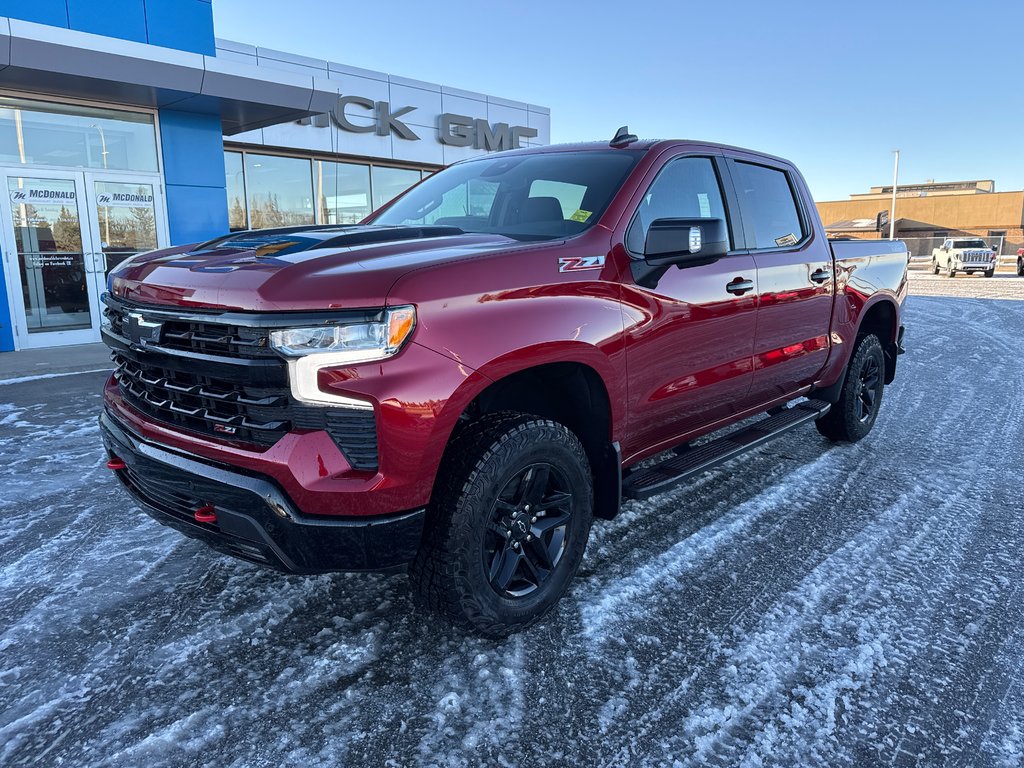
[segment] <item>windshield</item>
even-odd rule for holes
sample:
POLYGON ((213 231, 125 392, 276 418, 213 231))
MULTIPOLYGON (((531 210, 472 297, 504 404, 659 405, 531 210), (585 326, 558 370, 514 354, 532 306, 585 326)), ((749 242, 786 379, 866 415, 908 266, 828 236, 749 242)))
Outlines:
POLYGON ((379 214, 369 219, 370 223, 385 225, 444 225, 457 227, 466 232, 499 234, 518 239, 552 239, 576 235, 596 223, 629 172, 640 158, 640 152, 617 150, 549 153, 513 156, 498 155, 454 165, 429 177, 379 214))
POLYGON ((982 239, 972 239, 970 240, 955 240, 952 247, 956 249, 977 248, 988 248, 987 244, 982 239))

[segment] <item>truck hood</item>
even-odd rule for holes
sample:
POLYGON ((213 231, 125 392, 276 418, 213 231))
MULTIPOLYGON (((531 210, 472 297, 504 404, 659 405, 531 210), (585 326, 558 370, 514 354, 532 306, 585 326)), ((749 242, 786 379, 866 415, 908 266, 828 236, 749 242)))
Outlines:
POLYGON ((523 248, 536 247, 536 243, 525 243, 500 235, 468 234, 452 227, 397 227, 358 225, 346 227, 300 228, 244 232, 201 244, 154 251, 134 257, 110 274, 107 288, 116 296, 144 304, 258 311, 292 311, 384 306, 390 287, 407 272, 445 262, 523 248))

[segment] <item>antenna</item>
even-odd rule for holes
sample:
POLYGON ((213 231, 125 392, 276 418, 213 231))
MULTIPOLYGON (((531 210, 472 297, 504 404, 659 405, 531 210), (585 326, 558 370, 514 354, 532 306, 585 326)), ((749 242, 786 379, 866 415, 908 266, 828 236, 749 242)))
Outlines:
POLYGON ((629 133, 628 126, 624 125, 617 130, 615 135, 609 144, 614 148, 621 148, 638 141, 638 137, 636 135, 629 133))

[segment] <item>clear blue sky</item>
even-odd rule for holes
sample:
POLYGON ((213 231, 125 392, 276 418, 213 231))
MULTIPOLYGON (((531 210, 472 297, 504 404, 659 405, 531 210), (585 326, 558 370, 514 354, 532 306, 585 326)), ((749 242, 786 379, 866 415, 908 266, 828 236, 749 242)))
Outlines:
POLYGON ((609 138, 623 122, 642 137, 699 138, 740 145, 788 157, 802 169, 817 200, 837 199, 892 180, 892 149, 900 148, 902 182, 993 178, 998 190, 1024 189, 1024 0, 898 0, 857 2, 689 2, 520 0, 516 3, 311 0, 214 0, 216 31, 222 37, 551 107, 553 142, 609 138))

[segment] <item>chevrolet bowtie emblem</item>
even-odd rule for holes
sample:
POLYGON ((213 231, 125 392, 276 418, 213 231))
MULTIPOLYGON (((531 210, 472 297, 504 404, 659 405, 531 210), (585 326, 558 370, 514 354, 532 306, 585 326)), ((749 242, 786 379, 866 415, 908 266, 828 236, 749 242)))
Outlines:
POLYGON ((162 326, 161 322, 146 320, 140 312, 128 312, 123 326, 125 335, 132 344, 144 347, 149 343, 156 343, 160 341, 162 326))

